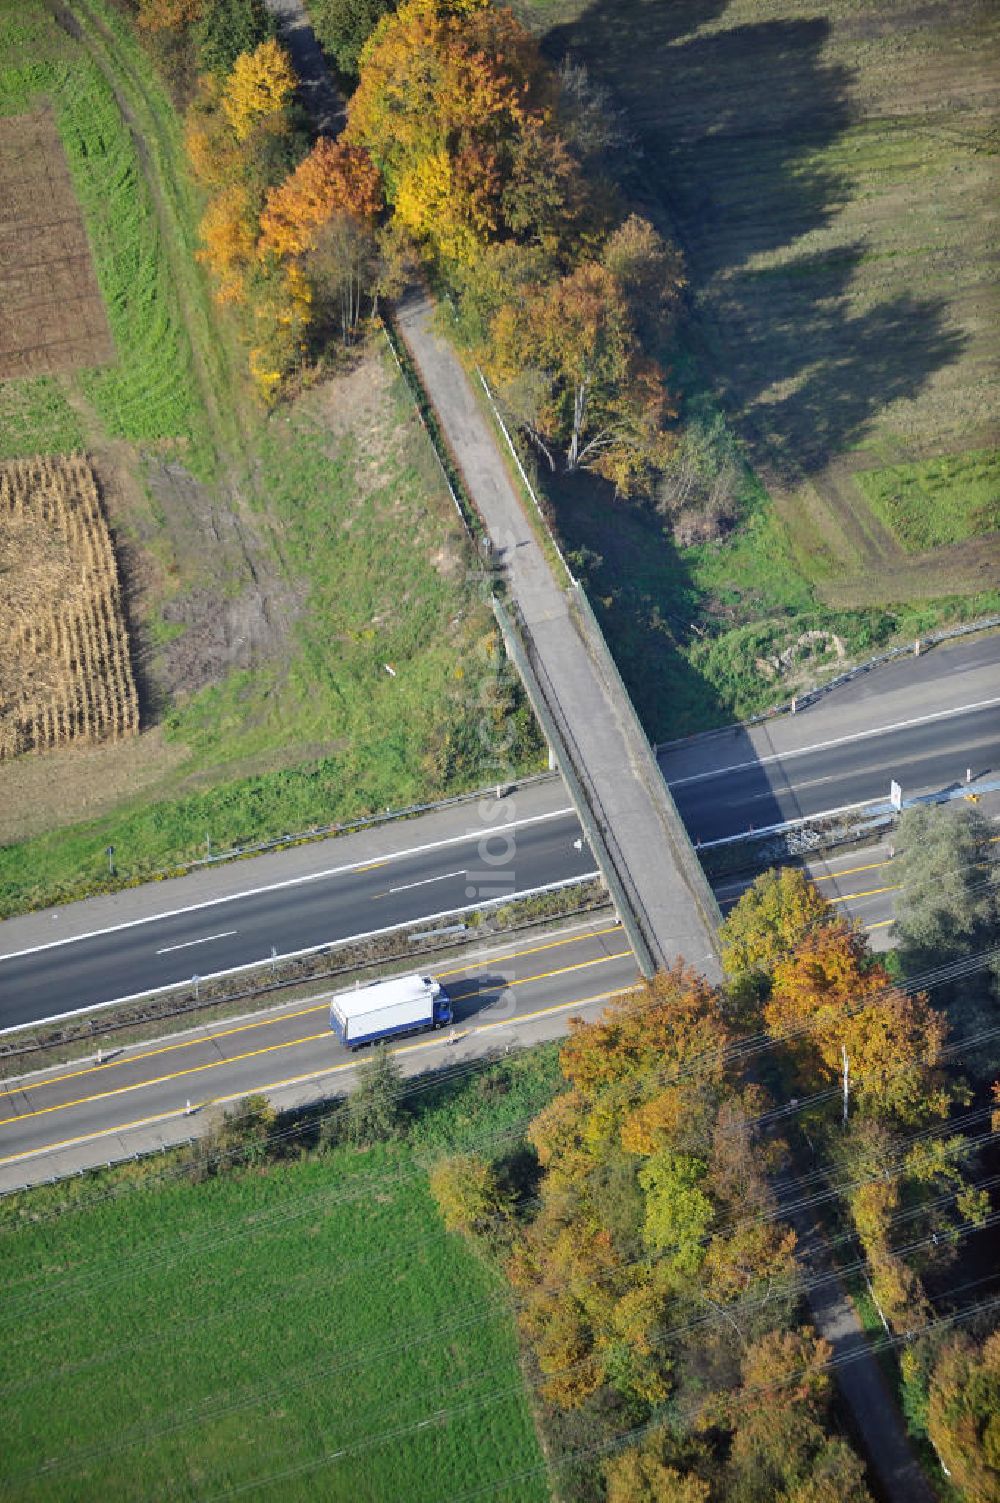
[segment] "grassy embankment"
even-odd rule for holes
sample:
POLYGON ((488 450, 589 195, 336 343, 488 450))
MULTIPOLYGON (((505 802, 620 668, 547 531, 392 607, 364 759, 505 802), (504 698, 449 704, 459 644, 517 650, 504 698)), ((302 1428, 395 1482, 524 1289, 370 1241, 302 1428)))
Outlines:
POLYGON ((478 1490, 502 1503, 539 1503, 548 1495, 527 1399, 520 1380, 516 1340, 502 1278, 445 1233, 428 1192, 424 1164, 436 1151, 482 1142, 519 1127, 551 1096, 555 1071, 551 1048, 512 1057, 462 1085, 426 1091, 404 1142, 360 1152, 347 1147, 194 1183, 172 1174, 157 1182, 158 1160, 0 1201, 6 1299, 0 1318, 5 1421, 0 1490, 25 1502, 93 1497, 214 1497, 245 1488, 249 1497, 435 1502, 478 1490), (506 1488, 510 1473, 535 1465, 539 1474, 506 1488))
MULTIPOLYGON (((192 259, 198 204, 184 174, 178 122, 123 21, 92 0, 77 9, 93 51, 58 28, 43 6, 32 1, 0 20, 0 112, 16 114, 43 95, 54 104, 120 358, 112 368, 0 385, 0 427, 8 454, 86 446, 98 467, 122 564, 146 725, 138 742, 19 760, 0 769, 0 914, 78 896, 107 885, 109 844, 120 876, 132 881, 206 850, 298 830, 488 781, 493 769, 478 734, 485 696, 500 729, 514 700, 487 650, 491 619, 477 589, 473 559, 406 391, 379 351, 268 419, 253 411, 235 374, 240 357, 192 259), (139 134, 141 156, 96 57, 110 72, 139 134)), ((531 757, 528 717, 518 708, 522 737, 515 754, 531 757)))
POLYGON ((520 0, 518 7, 554 57, 569 52, 612 90, 641 146, 622 166, 626 192, 686 248, 693 315, 673 360, 675 381, 699 416, 722 404, 751 463, 741 480, 736 529, 720 542, 678 547, 653 510, 616 506, 583 483, 553 489, 559 524, 588 581, 626 679, 653 736, 663 738, 761 709, 837 659, 834 643, 804 642, 788 668, 769 662, 811 628, 835 632, 849 655, 864 655, 892 638, 1000 608, 996 492, 996 302, 986 278, 996 184, 990 62, 997 44, 997 15, 971 2, 938 8, 936 16, 841 0, 818 11, 799 0, 651 6, 632 0, 520 0))

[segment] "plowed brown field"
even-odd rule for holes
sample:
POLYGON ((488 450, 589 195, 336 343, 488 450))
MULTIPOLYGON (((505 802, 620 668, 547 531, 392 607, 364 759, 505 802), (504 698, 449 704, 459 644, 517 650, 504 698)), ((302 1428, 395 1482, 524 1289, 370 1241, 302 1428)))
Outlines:
POLYGON ((98 365, 114 359, 114 346, 66 160, 50 108, 40 108, 30 113, 0 119, 0 380, 44 374, 77 367, 98 365))

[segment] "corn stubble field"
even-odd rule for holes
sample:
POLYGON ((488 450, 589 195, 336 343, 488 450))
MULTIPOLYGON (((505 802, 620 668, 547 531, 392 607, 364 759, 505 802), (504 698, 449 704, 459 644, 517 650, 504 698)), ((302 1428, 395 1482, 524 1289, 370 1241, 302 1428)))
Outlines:
POLYGON ((0 684, 0 760, 27 752, 92 741, 115 740, 137 733, 139 714, 114 554, 91 467, 83 457, 43 458, 0 464, 0 684))
POLYGON ((256 409, 238 373, 246 358, 193 257, 203 205, 186 167, 181 122, 123 12, 107 0, 72 0, 71 18, 40 0, 0 5, 0 459, 84 451, 93 466, 118 565, 142 721, 139 735, 5 756, 0 765, 0 915, 67 901, 111 884, 105 848, 115 845, 118 880, 137 880, 213 850, 309 829, 488 782, 495 771, 477 733, 484 701, 516 716, 522 731, 512 757, 526 768, 537 755, 530 719, 499 660, 470 550, 409 393, 375 340, 273 414, 256 409), (80 331, 99 331, 104 315, 111 343, 79 346, 80 331), (30 248, 43 250, 33 281, 24 274, 30 248), (27 309, 33 298, 45 301, 33 333, 27 309))

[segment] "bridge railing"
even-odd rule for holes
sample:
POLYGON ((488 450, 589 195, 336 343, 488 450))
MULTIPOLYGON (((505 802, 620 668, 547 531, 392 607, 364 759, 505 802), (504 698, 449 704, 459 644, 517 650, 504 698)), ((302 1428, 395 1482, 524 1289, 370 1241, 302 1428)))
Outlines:
POLYGON ((629 872, 628 866, 595 788, 586 773, 586 767, 555 688, 515 604, 508 606, 495 597, 492 605, 508 652, 517 669, 578 811, 587 837, 643 975, 652 976, 658 968, 654 928, 629 872))

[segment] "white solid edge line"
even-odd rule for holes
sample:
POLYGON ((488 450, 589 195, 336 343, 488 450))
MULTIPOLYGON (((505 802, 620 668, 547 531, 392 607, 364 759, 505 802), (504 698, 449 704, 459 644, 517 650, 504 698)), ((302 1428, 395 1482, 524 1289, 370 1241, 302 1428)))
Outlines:
MULTIPOLYGON (((321 880, 373 865, 373 860, 371 856, 340 866, 248 889, 101 928, 0 955, 0 962, 116 932, 270 892, 321 880)), ((486 826, 480 831, 474 831, 390 853, 383 858, 375 858, 382 864, 489 835, 500 831, 523 827, 576 813, 571 805, 548 813, 486 826)))
MULTIPOLYGON (((295 999, 200 1024, 195 1023, 174 1033, 161 1034, 121 1046, 121 1055, 127 1057, 130 1050, 149 1050, 165 1045, 183 1044, 197 1036, 203 1039, 215 1037, 212 1031, 218 1024, 228 1030, 249 1022, 268 1021, 279 1022, 284 1014, 300 1009, 303 1002, 315 1001, 315 996, 323 997, 327 989, 322 987, 313 997, 295 999)), ((492 947, 486 944, 472 947, 462 958, 469 971, 499 962, 510 954, 516 959, 521 941, 514 937, 492 947)), ((613 913, 603 919, 586 920, 551 931, 569 940, 585 931, 596 939, 623 930, 620 921, 613 913)), ((63 1070, 67 1064, 78 1064, 89 1059, 96 1059, 96 1055, 80 1055, 58 1064, 38 1068, 20 1075, 8 1077, 4 1088, 22 1090, 44 1082, 44 1078, 63 1070)), ((309 985, 307 977, 301 985, 309 985)))
MULTIPOLYGON (((156 1126, 161 1123, 190 1115, 183 1107, 144 1119, 138 1124, 123 1124, 98 1130, 74 1139, 68 1144, 51 1144, 28 1150, 0 1161, 4 1167, 86 1144, 115 1134, 156 1126)), ((515 1028, 520 1023, 532 1023, 564 1011, 589 1007, 637 989, 634 984, 607 990, 589 998, 561 1004, 523 1016, 481 1025, 470 1030, 471 1037, 500 1028, 515 1028)), ((358 1068, 364 1060, 351 1059, 317 1071, 256 1087, 261 1092, 276 1091, 321 1080, 325 1077, 358 1068)), ((393 1054, 405 1054, 432 1047, 448 1048, 446 1040, 436 1037, 403 1046, 393 1054)), ((227 1096, 214 1097, 198 1106, 198 1110, 225 1105, 244 1098, 248 1094, 245 1089, 227 1096)), ((162 1144, 165 1151, 180 1144, 162 1144)), ((92 1165, 84 1167, 98 1168, 102 1165, 92 1165)))
POLYGON ((732 772, 777 762, 784 762, 822 750, 884 735, 895 731, 954 717, 966 713, 1000 704, 1000 697, 989 699, 859 732, 849 736, 835 738, 808 746, 770 754, 720 768, 667 780, 671 789, 692 783, 725 775, 732 772))
MULTIPOLYGON (((139 1001, 151 996, 191 985, 191 977, 181 981, 93 1004, 48 1017, 24 1022, 0 1029, 0 1036, 66 1020, 70 1018, 100 1011, 109 1007, 139 1001)), ((583 883, 601 875, 598 869, 587 873, 495 898, 448 909, 429 915, 422 915, 412 922, 428 923, 444 917, 477 911, 490 906, 501 906, 506 903, 583 883)), ((276 961, 294 959, 316 953, 330 947, 350 944, 360 940, 378 937, 411 926, 404 923, 385 926, 381 928, 322 942, 302 949, 272 957, 276 961)), ((244 964, 199 976, 199 982, 205 982, 264 966, 272 961, 269 955, 244 964)), ((307 984, 310 978, 304 977, 301 984, 307 984)))

